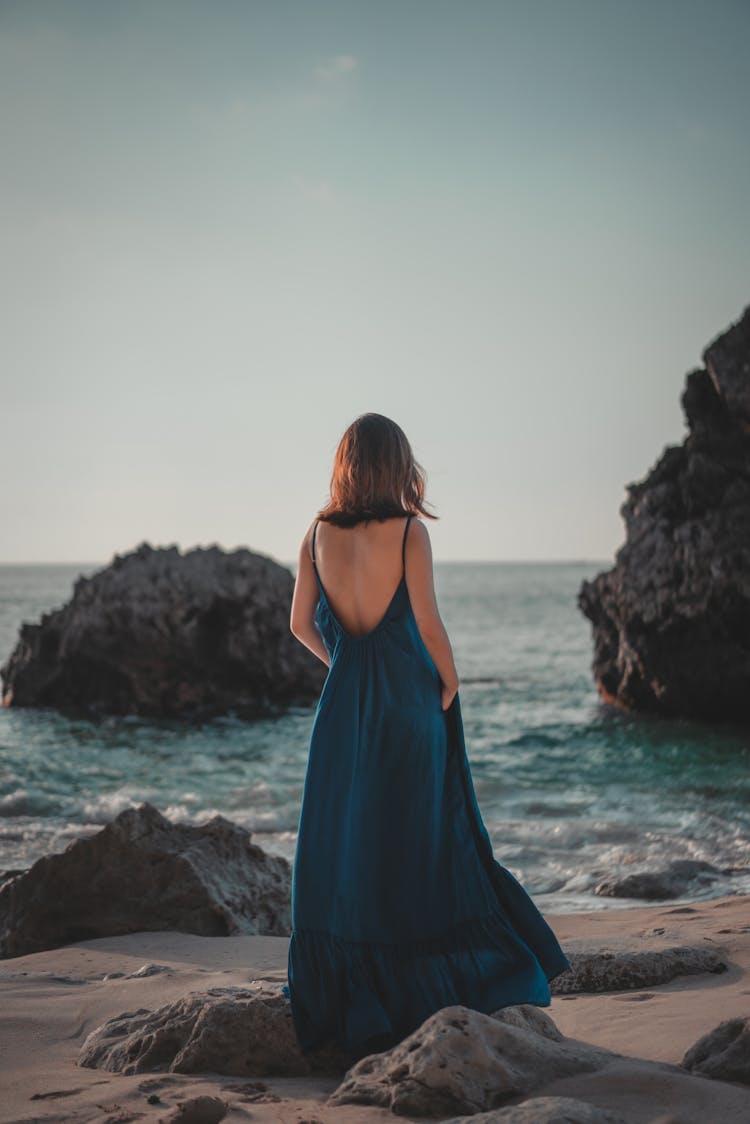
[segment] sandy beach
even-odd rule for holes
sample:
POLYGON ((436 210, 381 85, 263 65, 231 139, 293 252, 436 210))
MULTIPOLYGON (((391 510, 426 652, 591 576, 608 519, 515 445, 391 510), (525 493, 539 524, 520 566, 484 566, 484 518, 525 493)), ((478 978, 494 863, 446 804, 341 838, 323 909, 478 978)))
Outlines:
MULTIPOLYGON (((221 1097, 230 1107, 223 1119, 283 1123, 393 1120, 391 1111, 364 1105, 325 1105, 326 1098, 340 1083, 339 1077, 265 1078, 260 1081, 209 1074, 190 1076, 168 1072, 127 1076, 78 1066, 75 1059, 86 1036, 107 1018, 142 1007, 154 1009, 189 992, 215 987, 281 984, 286 980, 288 938, 243 936, 207 938, 172 931, 144 932, 79 942, 61 948, 0 961, 0 1120, 5 1121, 165 1120, 181 1100, 204 1094, 221 1097), (151 962, 169 969, 143 978, 102 978, 113 973, 132 973, 151 962), (147 1102, 156 1092, 159 1103, 147 1102)), ((649 990, 554 996, 547 1012, 565 1036, 615 1051, 627 1058, 679 1064, 687 1048, 725 1019, 750 1014, 750 897, 733 896, 693 904, 673 903, 547 917, 566 950, 653 950, 677 945, 710 947, 721 951, 729 965, 725 972, 680 977, 649 990)), ((663 1071, 636 1079, 625 1064, 620 1074, 616 1068, 557 1080, 533 1094, 577 1097, 634 1123, 662 1121, 674 1124, 738 1124, 750 1120, 750 1088, 741 1084, 663 1071)))

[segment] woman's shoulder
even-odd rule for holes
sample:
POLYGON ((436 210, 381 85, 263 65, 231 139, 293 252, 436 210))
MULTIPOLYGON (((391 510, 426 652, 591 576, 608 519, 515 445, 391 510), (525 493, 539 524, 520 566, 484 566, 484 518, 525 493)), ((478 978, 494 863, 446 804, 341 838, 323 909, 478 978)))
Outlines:
POLYGON ((300 551, 307 551, 308 554, 311 554, 312 543, 316 525, 319 521, 317 514, 309 524, 305 531, 300 544, 300 551))
POLYGON ((413 513, 409 523, 409 532, 407 538, 410 539, 415 538, 417 542, 421 544, 422 548, 430 549, 430 537, 427 525, 420 513, 413 513))

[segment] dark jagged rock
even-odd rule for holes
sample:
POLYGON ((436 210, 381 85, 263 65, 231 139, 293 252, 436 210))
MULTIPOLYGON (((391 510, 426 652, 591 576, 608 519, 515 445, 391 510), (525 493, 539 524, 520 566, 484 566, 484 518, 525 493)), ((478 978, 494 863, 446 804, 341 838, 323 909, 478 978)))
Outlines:
POLYGON ((143 542, 133 553, 115 557, 109 566, 91 576, 77 578, 72 599, 62 608, 43 614, 38 624, 23 623, 15 649, 1 669, 4 705, 56 708, 68 712, 204 718, 230 712, 245 718, 274 713, 290 705, 308 705, 318 697, 325 677, 325 666, 290 633, 289 622, 294 580, 290 571, 270 558, 242 548, 229 553, 215 546, 180 553, 176 545, 158 550, 143 542))
POLYGON ((616 553, 614 567, 581 584, 577 605, 592 623, 594 644, 593 675, 603 700, 631 709, 676 717, 747 723, 750 719, 750 493, 750 305, 740 319, 701 353, 705 366, 688 372, 681 402, 690 432, 680 446, 668 446, 644 480, 627 485, 628 496, 619 510, 626 524, 626 541, 616 553))
POLYGON ((73 841, 63 852, 42 857, 26 872, 0 886, 0 957, 13 957, 60 946, 78 940, 148 930, 176 930, 208 936, 223 936, 239 933, 285 936, 290 935, 291 864, 281 856, 269 855, 251 842, 251 833, 218 815, 198 826, 171 823, 153 806, 147 803, 121 812, 111 823, 92 836, 73 841))

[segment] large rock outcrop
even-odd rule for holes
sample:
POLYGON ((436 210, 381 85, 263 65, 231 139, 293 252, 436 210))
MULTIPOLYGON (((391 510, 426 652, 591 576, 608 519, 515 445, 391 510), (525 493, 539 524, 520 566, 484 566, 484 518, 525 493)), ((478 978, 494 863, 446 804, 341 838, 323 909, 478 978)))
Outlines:
POLYGON ((248 717, 277 712, 289 705, 309 705, 320 694, 326 667, 290 633, 289 622, 294 580, 290 571, 270 558, 242 548, 229 553, 215 546, 181 553, 177 547, 155 549, 143 542, 133 553, 115 557, 109 566, 89 577, 78 577, 71 600, 64 607, 43 614, 38 624, 23 623, 15 649, 0 670, 4 705, 47 707, 73 712, 204 718, 229 712, 248 717))
POLYGON ((172 823, 148 802, 121 812, 111 823, 92 836, 73 841, 63 852, 42 857, 28 871, 0 885, 0 957, 20 956, 80 940, 146 930, 176 930, 208 936, 224 936, 238 933, 286 936, 290 934, 291 865, 284 857, 270 855, 251 842, 251 833, 218 815, 198 826, 172 823))
POLYGON ((592 672, 603 700, 639 711, 715 721, 750 722, 750 415, 750 305, 739 320, 702 351, 704 366, 688 372, 681 402, 690 431, 681 445, 668 446, 644 480, 627 485, 628 496, 620 508, 626 527, 626 541, 616 553, 614 567, 581 584, 577 604, 593 625, 594 653, 592 672))

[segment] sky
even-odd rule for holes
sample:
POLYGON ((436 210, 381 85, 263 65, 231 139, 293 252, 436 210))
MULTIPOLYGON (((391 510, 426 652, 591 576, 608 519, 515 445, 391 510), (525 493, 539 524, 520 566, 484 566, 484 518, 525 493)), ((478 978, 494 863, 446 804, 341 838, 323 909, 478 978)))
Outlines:
POLYGON ((434 560, 611 560, 624 537, 625 484, 643 477, 664 450, 687 434, 678 396, 705 346, 740 316, 750 299, 750 67, 750 5, 744 0, 380 0, 357 2, 193 0, 0 0, 0 562, 105 562, 139 545, 244 547, 293 563, 306 528, 327 499, 333 453, 348 423, 366 410, 386 414, 401 424, 426 475, 434 560))

